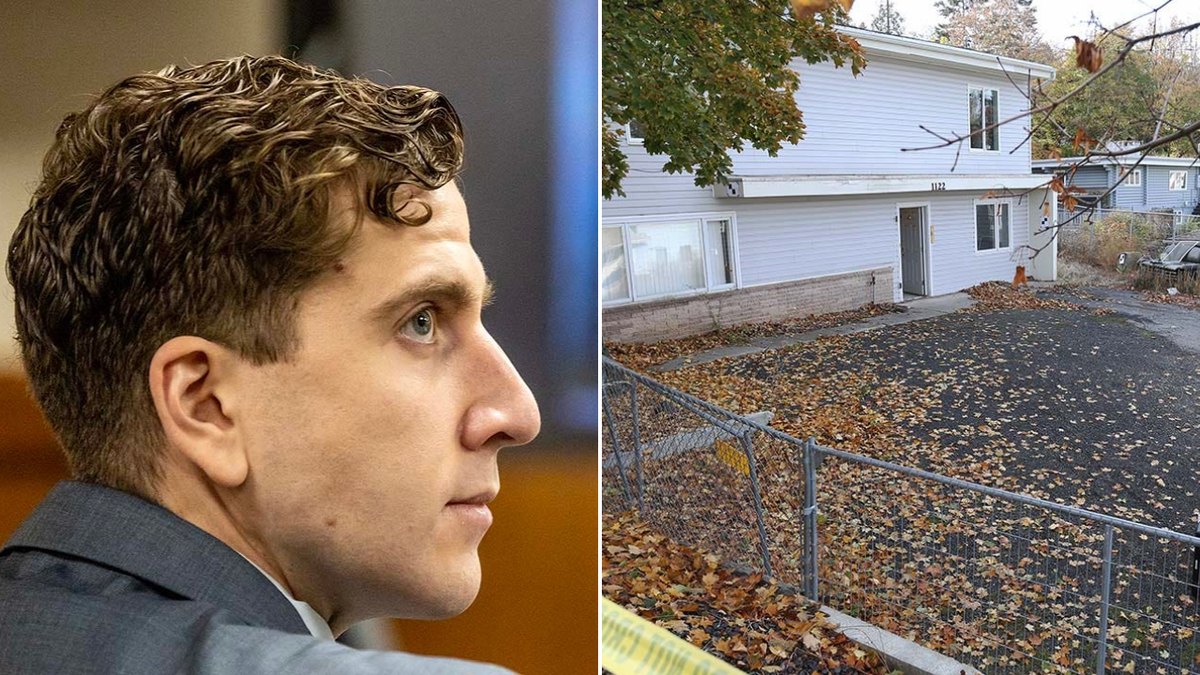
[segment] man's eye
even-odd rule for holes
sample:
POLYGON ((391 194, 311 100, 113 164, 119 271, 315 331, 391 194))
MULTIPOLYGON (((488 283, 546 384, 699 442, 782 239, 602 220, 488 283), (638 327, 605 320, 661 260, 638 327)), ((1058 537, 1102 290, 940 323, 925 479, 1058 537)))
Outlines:
POLYGON ((417 342, 426 343, 432 343, 436 335, 436 315, 432 308, 424 308, 412 315, 405 323, 401 331, 404 336, 417 342))

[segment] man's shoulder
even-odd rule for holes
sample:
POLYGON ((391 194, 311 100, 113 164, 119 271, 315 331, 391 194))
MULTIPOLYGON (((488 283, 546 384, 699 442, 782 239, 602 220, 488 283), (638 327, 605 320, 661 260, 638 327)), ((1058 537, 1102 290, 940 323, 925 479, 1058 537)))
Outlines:
POLYGON ((0 557, 0 643, 0 673, 65 673, 140 672, 128 666, 146 658, 167 658, 174 653, 186 653, 189 642, 208 625, 238 620, 227 612, 209 603, 185 598, 121 572, 59 553, 34 549, 8 549, 0 557))
POLYGON ((389 652, 358 650, 330 641, 262 626, 250 625, 232 613, 209 602, 186 598, 131 576, 87 561, 40 550, 8 549, 0 558, 0 647, 0 673, 19 675, 55 672, 86 675, 117 672, 134 674, 193 673, 200 675, 303 673, 336 673, 371 675, 386 673, 428 673, 432 675, 500 675, 510 672, 491 665, 389 652))

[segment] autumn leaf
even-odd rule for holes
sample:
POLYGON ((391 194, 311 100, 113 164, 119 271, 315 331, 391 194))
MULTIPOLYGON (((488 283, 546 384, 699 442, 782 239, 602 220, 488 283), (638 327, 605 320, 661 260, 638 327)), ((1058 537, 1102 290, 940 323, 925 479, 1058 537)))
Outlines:
POLYGON ((819 12, 827 11, 839 3, 848 13, 853 5, 854 0, 790 0, 794 15, 798 17, 810 18, 819 12))
MULTIPOLYGON (((1124 322, 1097 322, 1066 297, 1087 297, 1083 290, 1017 291, 1000 282, 969 289, 976 306, 945 317, 851 336, 838 336, 779 350, 654 373, 654 378, 741 414, 773 409, 772 428, 828 444, 835 433, 846 439, 838 449, 917 466, 1042 498, 1059 500, 1144 522, 1175 523, 1174 512, 1192 509, 1194 472, 1178 453, 1194 453, 1197 423, 1150 383, 1123 377, 1112 351, 1124 322), (1110 436, 1081 433, 1091 422, 1129 431, 1110 436), (1041 379, 1047 368, 1068 386, 1056 387, 1041 379), (1076 328, 1095 325, 1104 330, 1096 337, 1076 328), (1176 442, 1159 455, 1154 440, 1176 442), (1143 420, 1161 420, 1166 433, 1143 420), (1128 398, 1126 387, 1146 398, 1128 398), (1176 497, 1179 507, 1163 507, 1176 497)), ((887 481, 889 474, 840 460, 823 464, 821 482, 840 488, 820 493, 821 577, 831 606, 858 608, 866 619, 893 633, 915 635, 929 646, 977 664, 982 640, 996 638, 1048 664, 1079 670, 1084 660, 1078 646, 1058 655, 1066 635, 1095 631, 1094 598, 1086 591, 1099 570, 1096 532, 1032 509, 1015 510, 925 483, 887 481), (902 543, 943 550, 930 557, 900 555, 902 543), (909 607, 943 612, 945 625, 929 624, 909 607), (944 550, 969 552, 965 560, 944 550)), ((766 585, 726 594, 746 576, 723 561, 757 564, 753 510, 741 499, 744 478, 707 452, 672 455, 654 463, 656 495, 663 507, 647 514, 681 539, 703 545, 703 551, 680 555, 686 569, 663 568, 671 581, 697 587, 705 601, 687 598, 719 619, 708 635, 727 638, 735 630, 752 653, 761 653, 764 642, 749 636, 755 630, 797 641, 802 657, 812 642, 847 666, 858 667, 855 652, 828 644, 825 632, 770 606, 789 596, 786 587, 762 600, 766 585), (704 588, 699 579, 711 569, 721 582, 704 588), (720 551, 721 563, 708 566, 709 551, 720 551)), ((1109 627, 1111 644, 1130 651, 1110 657, 1110 672, 1147 666, 1146 657, 1160 657, 1182 672, 1194 658, 1179 642, 1192 639, 1194 601, 1176 585, 1123 586, 1115 583, 1113 593, 1127 603, 1163 603, 1136 620, 1142 635, 1121 634, 1123 618, 1109 627)), ((796 491, 799 464, 793 447, 756 436, 755 450, 775 573, 790 583, 801 566, 796 491)), ((644 444, 702 424, 682 423, 679 406, 642 415, 644 444)), ((622 352, 651 360, 717 345, 718 335, 622 352)), ((605 586, 611 588, 613 571, 655 567, 627 560, 629 540, 606 537, 620 551, 605 568, 605 586)), ((1193 360, 1180 359, 1186 390, 1182 410, 1192 414, 1200 375, 1193 360)), ((1140 539, 1124 544, 1161 556, 1166 547, 1140 539)), ((639 411, 654 411, 654 393, 647 389, 639 411)), ((780 658, 768 640, 764 663, 780 658)), ((1009 670, 1035 672, 1019 659, 1009 670)), ((1063 185, 1059 195, 1075 199, 1080 195, 1063 185)), ((806 317, 805 326, 820 325, 821 317, 806 317)), ((824 672, 787 668, 782 672, 824 672)))
POLYGON ((1097 145, 1097 141, 1093 138, 1082 128, 1077 128, 1072 144, 1073 148, 1078 151, 1082 148, 1084 152, 1097 145))
POLYGON ((1102 49, 1093 43, 1075 36, 1069 36, 1075 41, 1076 57, 1076 63, 1078 67, 1085 69, 1091 73, 1095 73, 1101 68, 1103 59, 1102 54, 1102 49))
POLYGON ((603 567, 603 589, 607 597, 639 611, 641 616, 675 633, 694 645, 737 666, 755 672, 835 672, 842 664, 863 675, 883 675, 889 671, 876 654, 858 647, 849 638, 835 631, 816 605, 765 578, 761 572, 729 568, 728 563, 712 553, 684 546, 651 532, 647 524, 630 514, 614 517, 606 515, 603 533, 606 555, 603 567), (645 591, 646 597, 631 597, 635 591, 645 591), (803 642, 805 650, 795 649, 803 642))

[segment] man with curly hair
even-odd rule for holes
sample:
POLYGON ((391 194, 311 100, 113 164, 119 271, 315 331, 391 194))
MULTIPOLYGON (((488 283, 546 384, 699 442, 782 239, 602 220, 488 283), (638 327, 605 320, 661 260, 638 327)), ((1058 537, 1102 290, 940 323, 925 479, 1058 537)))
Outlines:
POLYGON ((0 673, 489 673, 502 669, 468 662, 350 649, 331 640, 354 623, 373 617, 443 618, 461 613, 473 600, 481 583, 477 546, 492 521, 487 504, 498 491, 497 451, 531 441, 541 424, 531 392, 480 322, 492 288, 470 243, 466 209, 456 181, 464 149, 459 118, 441 93, 418 87, 385 87, 272 57, 243 57, 127 78, 61 123, 31 203, 12 239, 6 272, 15 292, 18 339, 29 385, 68 458, 72 480, 58 484, 0 552, 0 673))

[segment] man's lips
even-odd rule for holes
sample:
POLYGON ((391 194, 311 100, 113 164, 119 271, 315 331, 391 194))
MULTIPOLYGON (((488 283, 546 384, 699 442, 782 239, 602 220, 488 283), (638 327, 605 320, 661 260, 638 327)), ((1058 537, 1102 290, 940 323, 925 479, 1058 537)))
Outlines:
POLYGON ((485 506, 495 499, 496 495, 498 494, 498 490, 489 488, 464 498, 457 498, 452 500, 447 503, 448 506, 462 505, 471 506, 485 506))
POLYGON ((498 491, 497 489, 487 489, 464 498, 457 498, 447 503, 445 512, 452 515, 459 522, 468 527, 470 531, 474 532, 473 540, 476 545, 492 524, 493 516, 487 504, 494 499, 498 491))

